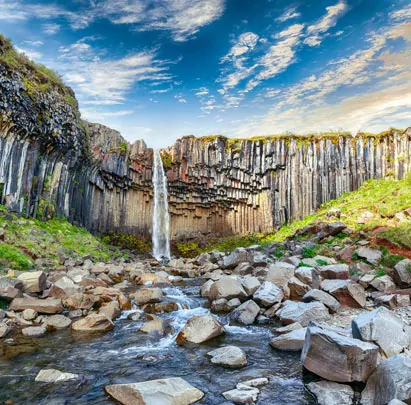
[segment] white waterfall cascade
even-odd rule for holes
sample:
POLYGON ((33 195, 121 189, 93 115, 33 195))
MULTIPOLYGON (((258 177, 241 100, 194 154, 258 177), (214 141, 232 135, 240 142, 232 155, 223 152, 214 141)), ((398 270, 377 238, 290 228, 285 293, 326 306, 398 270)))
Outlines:
POLYGON ((153 169, 153 175, 152 180, 154 192, 153 228, 152 232, 153 256, 160 261, 169 261, 171 257, 170 252, 169 219, 168 203, 167 182, 166 176, 164 170, 162 161, 159 150, 154 150, 153 169))

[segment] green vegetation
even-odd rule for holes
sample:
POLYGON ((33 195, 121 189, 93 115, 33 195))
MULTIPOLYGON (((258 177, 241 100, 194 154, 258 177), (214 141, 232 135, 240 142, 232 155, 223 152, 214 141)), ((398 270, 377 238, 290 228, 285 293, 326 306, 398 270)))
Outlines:
MULTIPOLYGON (((90 234, 86 229, 75 226, 71 224, 65 219, 53 219, 45 222, 32 218, 28 219, 16 216, 15 214, 0 215, 0 228, 5 229, 5 242, 0 242, 0 260, 4 266, 7 266, 15 269, 26 270, 32 267, 36 258, 45 258, 50 259, 57 263, 60 255, 69 255, 75 257, 81 257, 86 255, 90 255, 96 260, 106 261, 119 254, 118 250, 111 247, 98 238, 90 234)), ((5 211, 5 207, 0 206, 0 211, 5 211)))
POLYGON ((104 243, 120 247, 124 249, 128 249, 137 253, 142 254, 146 254, 151 252, 151 245, 147 241, 140 238, 134 235, 131 235, 119 233, 110 233, 105 236, 102 239, 104 243))
POLYGON ((35 102, 41 94, 53 89, 59 94, 65 102, 71 105, 75 109, 79 108, 72 89, 65 85, 59 75, 43 65, 34 63, 26 56, 16 51, 10 40, 0 34, 0 64, 5 66, 21 75, 23 84, 25 86, 27 95, 35 102))
POLYGON ((13 269, 22 270, 29 270, 33 265, 33 261, 25 254, 19 249, 14 246, 7 243, 0 243, 0 265, 9 267, 13 269))

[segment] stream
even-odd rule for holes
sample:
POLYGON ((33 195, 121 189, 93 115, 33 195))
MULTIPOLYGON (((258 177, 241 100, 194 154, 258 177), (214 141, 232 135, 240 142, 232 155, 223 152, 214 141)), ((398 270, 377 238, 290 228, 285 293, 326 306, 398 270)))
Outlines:
MULTIPOLYGON (((190 317, 207 313, 206 302, 200 295, 201 279, 186 279, 176 287, 163 288, 163 292, 167 295, 164 302, 170 301, 178 303, 179 310, 159 316, 170 321, 174 331, 167 336, 147 335, 138 331, 143 321, 131 321, 126 317, 135 310, 123 312, 122 316, 116 320, 114 330, 102 335, 86 335, 73 333, 70 329, 52 332, 39 339, 26 338, 19 333, 14 334, 14 344, 0 343, 0 403, 10 398, 14 404, 45 404, 49 405, 66 404, 114 404, 104 392, 104 386, 110 384, 131 383, 155 379, 180 376, 207 395, 197 404, 212 405, 221 404, 228 405, 232 403, 222 397, 221 393, 235 388, 238 382, 259 377, 269 377, 270 383, 262 388, 257 404, 264 405, 307 405, 316 403, 305 390, 302 380, 302 370, 299 353, 274 351, 269 345, 273 325, 243 327, 226 325, 226 335, 199 345, 178 346, 175 341, 176 335, 190 317), (205 353, 224 345, 233 345, 241 348, 247 353, 248 365, 240 369, 229 369, 211 364, 205 353), (53 368, 81 375, 81 380, 71 382, 48 384, 34 382, 35 377, 40 369, 53 368)), ((228 321, 223 315, 219 320, 227 325, 228 321)))

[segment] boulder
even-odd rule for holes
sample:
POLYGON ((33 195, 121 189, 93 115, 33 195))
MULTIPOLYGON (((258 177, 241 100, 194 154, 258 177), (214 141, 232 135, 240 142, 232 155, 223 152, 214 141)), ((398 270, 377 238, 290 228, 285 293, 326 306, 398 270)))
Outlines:
POLYGON ((267 272, 266 280, 271 282, 284 290, 287 288, 288 281, 293 277, 295 272, 296 266, 285 262, 276 262, 278 263, 271 264, 268 268, 268 274, 267 272))
POLYGON ((307 385, 308 390, 316 397, 318 405, 352 405, 354 400, 354 392, 352 388, 348 385, 340 384, 333 382, 321 380, 317 382, 312 382, 307 385))
POLYGON ((99 300, 100 299, 96 296, 92 294, 74 294, 74 295, 66 297, 67 298, 63 299, 63 306, 69 310, 71 310, 83 309, 87 310, 91 309, 99 300))
POLYGON ((37 298, 15 298, 11 303, 9 309, 16 311, 23 311, 26 309, 32 309, 36 311, 41 314, 54 314, 62 312, 63 310, 61 299, 57 298, 35 299, 37 298))
POLYGON ((22 313, 22 315, 23 319, 27 321, 31 321, 35 319, 38 315, 37 311, 34 310, 30 308, 29 309, 25 309, 22 313))
POLYGON ((183 328, 177 336, 177 343, 181 344, 187 342, 199 344, 221 335, 225 333, 225 330, 223 326, 214 316, 210 315, 204 315, 202 316, 195 316, 189 319, 183 328))
POLYGON ((246 299, 248 295, 245 291, 238 279, 235 277, 223 277, 218 280, 214 282, 211 286, 209 294, 209 300, 215 300, 223 298, 229 300, 233 298, 246 299))
POLYGON ((295 277, 294 277, 290 279, 288 283, 289 295, 290 300, 294 300, 298 301, 302 300, 302 299, 306 293, 310 290, 310 286, 304 283, 297 278, 295 277))
POLYGON ((258 398, 260 392, 258 388, 248 386, 240 383, 235 389, 222 393, 223 397, 228 400, 236 404, 252 404, 256 402, 258 398))
POLYGON ((378 348, 376 345, 346 336, 338 333, 334 330, 322 328, 317 326, 309 326, 307 329, 306 337, 302 353, 302 361, 305 368, 323 378, 328 380, 337 382, 348 383, 356 381, 361 382, 365 382, 377 366, 378 348))
POLYGON ((382 254, 381 250, 375 249, 368 247, 361 247, 354 252, 359 257, 366 260, 369 263, 373 265, 378 265, 381 259, 382 255, 382 254))
POLYGON ((69 318, 63 315, 57 314, 59 315, 53 315, 48 317, 45 323, 45 326, 50 329, 64 329, 70 326, 72 322, 69 318))
POLYGON ((218 349, 208 352, 207 355, 211 357, 211 363, 224 366, 231 368, 239 368, 243 367, 247 364, 246 353, 241 349, 237 347, 233 346, 225 346, 218 349))
POLYGON ((220 266, 224 269, 232 269, 234 268, 241 263, 246 262, 252 263, 253 261, 253 257, 251 253, 252 252, 250 252, 244 248, 235 248, 229 255, 224 257, 222 262, 222 266, 220 266))
POLYGON ((232 311, 231 315, 231 319, 234 321, 244 325, 250 325, 253 323, 260 312, 260 307, 252 300, 248 300, 232 311))
POLYGON ((362 393, 361 400, 361 405, 384 405, 395 399, 407 403, 411 403, 411 358, 400 355, 395 355, 386 360, 382 361, 374 372, 369 378, 365 388, 362 393))
POLYGON ((311 321, 315 321, 320 322, 329 320, 331 318, 328 310, 325 305, 320 302, 315 301, 307 303, 290 301, 285 301, 282 308, 277 311, 277 315, 282 323, 287 325, 291 323, 298 322, 303 326, 307 326, 311 321))
POLYGON ((64 297, 84 292, 84 288, 78 285, 70 278, 66 276, 64 276, 59 279, 53 283, 53 285, 50 290, 50 296, 55 297, 64 298, 64 297))
POLYGON ((261 284, 257 277, 251 276, 246 276, 241 278, 241 284, 248 296, 252 296, 255 292, 259 288, 261 284))
POLYGON ((22 329, 22 333, 24 336, 31 337, 42 337, 46 334, 47 330, 48 329, 44 326, 31 326, 33 327, 29 327, 22 329))
POLYGON ((321 288, 327 292, 335 297, 340 303, 343 307, 361 308, 365 307, 366 301, 366 297, 364 288, 360 285, 350 280, 324 280, 321 284, 321 288))
POLYGON ((46 274, 42 271, 38 271, 34 272, 25 272, 19 275, 18 278, 23 284, 23 291, 30 293, 39 293, 46 289, 47 279, 46 274))
POLYGON ((77 380, 80 378, 79 375, 70 373, 62 372, 58 370, 52 369, 42 369, 44 370, 40 370, 35 379, 36 382, 54 383, 59 382, 64 382, 72 380, 77 380))
POLYGON ((407 325, 397 316, 391 311, 384 307, 380 307, 370 312, 364 312, 352 320, 352 329, 353 337, 368 342, 374 343, 379 346, 386 357, 392 356, 401 352, 406 348, 411 347, 411 328, 407 325))
POLYGON ((330 311, 334 313, 337 312, 340 308, 340 303, 332 296, 324 291, 316 289, 312 289, 305 294, 303 298, 304 303, 305 302, 310 302, 315 301, 322 302, 330 311))
POLYGON ((346 264, 332 264, 330 265, 326 265, 317 267, 317 271, 319 272, 321 277, 324 279, 331 279, 336 280, 334 279, 344 280, 349 279, 349 266, 346 264))
POLYGON ((396 290, 396 286, 390 276, 386 275, 380 277, 376 277, 368 284, 370 285, 378 291, 386 293, 390 293, 396 290))
POLYGON ((408 287, 411 283, 411 260, 409 259, 404 259, 396 264, 394 267, 394 272, 393 276, 396 283, 400 288, 408 288, 408 287))
POLYGON ((275 304, 281 302, 284 296, 283 290, 271 282, 266 280, 256 291, 253 296, 254 301, 262 306, 266 307, 270 307, 275 304))
POLYGON ((113 322, 104 315, 100 314, 91 314, 81 319, 72 324, 72 328, 74 331, 85 332, 105 332, 110 330, 114 328, 113 322))
POLYGON ((106 386, 105 390, 107 394, 120 404, 127 405, 190 405, 200 400, 205 395, 200 391, 181 378, 170 378, 166 379, 154 380, 131 384, 118 384, 106 386))
POLYGON ((300 328, 295 330, 288 333, 282 334, 279 336, 273 338, 270 343, 271 347, 278 350, 291 351, 299 351, 303 349, 305 338, 306 332, 306 328, 300 328))
POLYGON ((133 296, 136 304, 141 305, 151 303, 157 303, 161 302, 163 298, 163 294, 161 289, 159 288, 142 288, 135 292, 133 296))

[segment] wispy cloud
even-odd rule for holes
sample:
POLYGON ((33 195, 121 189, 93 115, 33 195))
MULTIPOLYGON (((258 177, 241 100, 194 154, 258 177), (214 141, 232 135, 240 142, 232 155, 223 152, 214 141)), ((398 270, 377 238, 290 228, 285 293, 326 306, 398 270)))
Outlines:
POLYGON ((348 6, 345 0, 340 0, 336 5, 330 6, 326 8, 326 14, 315 23, 307 27, 307 32, 308 36, 305 38, 304 43, 310 46, 317 46, 321 44, 323 36, 329 29, 333 27, 337 24, 338 18, 345 14, 348 10, 348 6))
POLYGON ((294 6, 289 8, 282 14, 278 17, 277 16, 276 21, 280 22, 284 22, 289 20, 292 19, 297 18, 301 16, 301 13, 296 11, 297 9, 298 8, 294 6))

